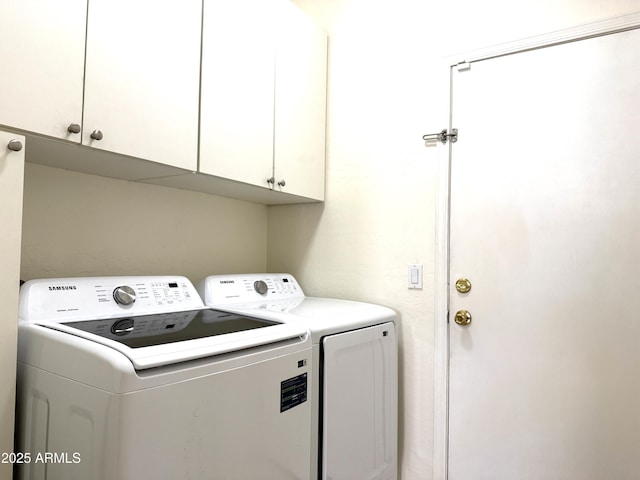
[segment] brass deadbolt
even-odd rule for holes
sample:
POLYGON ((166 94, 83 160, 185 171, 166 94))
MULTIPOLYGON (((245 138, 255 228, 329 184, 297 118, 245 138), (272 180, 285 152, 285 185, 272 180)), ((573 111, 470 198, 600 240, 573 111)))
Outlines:
POLYGON ((468 279, 464 278, 461 278, 456 281, 455 285, 456 289, 459 293, 468 293, 471 289, 471 283, 468 279))

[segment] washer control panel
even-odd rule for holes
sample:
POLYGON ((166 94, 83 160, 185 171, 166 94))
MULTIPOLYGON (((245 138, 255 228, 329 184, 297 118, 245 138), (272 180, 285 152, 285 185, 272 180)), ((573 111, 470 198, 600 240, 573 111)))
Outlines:
POLYGON ((304 293, 295 278, 289 274, 243 274, 239 275, 215 275, 207 277, 198 287, 198 291, 206 305, 224 305, 255 302, 267 300, 271 301, 304 298, 304 293))
POLYGON ((24 321, 46 320, 51 321, 66 321, 83 318, 90 319, 119 316, 123 314, 140 315, 198 309, 204 306, 195 288, 187 278, 178 276, 170 277, 91 277, 30 280, 22 286, 20 294, 20 318, 24 321))

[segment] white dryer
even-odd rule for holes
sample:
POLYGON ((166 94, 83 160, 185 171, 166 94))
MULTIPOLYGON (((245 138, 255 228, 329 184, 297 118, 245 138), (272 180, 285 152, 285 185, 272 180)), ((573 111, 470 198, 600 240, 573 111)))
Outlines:
POLYGON ((311 398, 314 412, 312 456, 312 475, 323 480, 395 480, 397 476, 397 405, 398 401, 396 315, 393 310, 382 306, 337 299, 306 297, 296 279, 291 274, 248 274, 244 275, 216 275, 208 277, 197 286, 204 303, 221 310, 309 328, 313 342, 313 354, 311 398))
POLYGON ((313 377, 309 367, 312 351, 307 328, 205 308, 193 285, 184 277, 96 277, 34 280, 22 286, 20 297, 16 450, 17 478, 63 480, 289 479, 309 479, 311 406, 306 396, 313 377))

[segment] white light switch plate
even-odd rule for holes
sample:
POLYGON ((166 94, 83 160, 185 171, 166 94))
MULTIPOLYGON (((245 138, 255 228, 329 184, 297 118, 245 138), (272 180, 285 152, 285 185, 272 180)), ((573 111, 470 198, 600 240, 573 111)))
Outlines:
POLYGON ((408 289, 423 289, 423 264, 409 264, 408 267, 408 289))

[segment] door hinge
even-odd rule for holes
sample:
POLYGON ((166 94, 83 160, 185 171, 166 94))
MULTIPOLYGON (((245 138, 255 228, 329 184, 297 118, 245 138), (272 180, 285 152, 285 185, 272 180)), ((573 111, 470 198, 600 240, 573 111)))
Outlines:
POLYGON ((443 129, 441 132, 432 134, 427 134, 423 136, 423 141, 440 141, 445 145, 449 139, 453 143, 457 142, 458 136, 458 129, 451 129, 451 133, 449 133, 447 129, 443 129))

